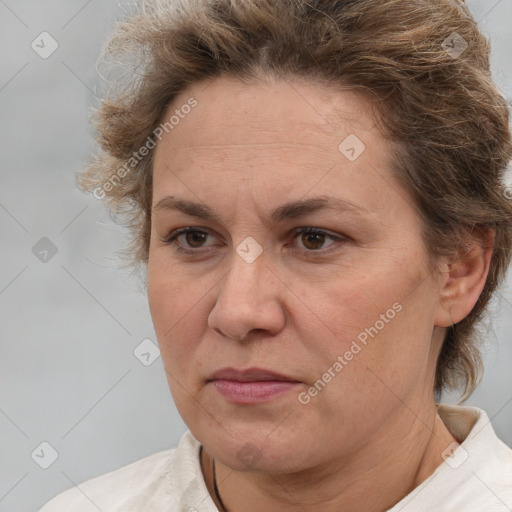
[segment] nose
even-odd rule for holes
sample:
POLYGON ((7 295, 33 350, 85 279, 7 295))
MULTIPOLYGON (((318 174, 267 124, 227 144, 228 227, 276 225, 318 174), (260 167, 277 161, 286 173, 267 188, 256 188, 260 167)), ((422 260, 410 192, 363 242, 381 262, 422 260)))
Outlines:
POLYGON ((218 296, 208 318, 208 324, 211 329, 222 336, 233 340, 244 341, 250 338, 251 333, 262 332, 269 336, 275 336, 284 328, 286 320, 284 309, 284 302, 285 286, 265 260, 264 253, 251 263, 245 261, 235 252, 231 268, 219 284, 218 296))

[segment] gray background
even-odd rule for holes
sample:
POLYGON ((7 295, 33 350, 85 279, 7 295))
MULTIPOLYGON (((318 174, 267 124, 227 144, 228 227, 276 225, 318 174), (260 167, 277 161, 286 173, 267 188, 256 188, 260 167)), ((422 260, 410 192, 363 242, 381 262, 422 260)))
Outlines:
MULTIPOLYGON (((74 173, 85 164, 93 144, 88 118, 98 80, 94 65, 102 44, 111 32, 113 22, 131 7, 129 3, 93 0, 49 1, 0 0, 0 104, 1 114, 0 155, 2 178, 0 193, 0 217, 2 232, 0 287, 1 326, 0 393, 0 512, 35 511, 58 492, 90 478, 176 444, 185 427, 172 403, 160 357, 147 367, 132 352, 146 338, 156 341, 145 297, 139 290, 137 279, 119 267, 116 251, 123 246, 125 232, 114 224, 98 200, 83 194, 74 187, 74 173), (30 46, 46 30, 60 45, 52 55, 43 60, 30 46), (50 462, 51 450, 41 442, 48 442, 58 453, 58 458, 45 470, 39 465, 50 462), (53 255, 49 244, 45 236, 58 251, 53 255)), ((486 342, 486 373, 483 383, 467 403, 486 409, 499 436, 512 447, 512 329, 511 280, 493 308, 493 329, 486 342)), ((512 38, 509 23, 512 18, 512 0, 488 1, 469 1, 476 19, 493 44, 493 72, 498 85, 511 101, 512 38)), ((41 51, 50 49, 49 39, 42 46, 41 51)), ((443 401, 456 401, 452 395, 443 401)))

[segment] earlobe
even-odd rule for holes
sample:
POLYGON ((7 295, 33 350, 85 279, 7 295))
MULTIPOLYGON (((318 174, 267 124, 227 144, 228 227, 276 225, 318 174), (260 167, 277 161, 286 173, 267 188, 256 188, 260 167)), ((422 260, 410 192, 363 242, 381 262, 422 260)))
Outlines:
POLYGON ((440 293, 438 309, 436 314, 435 325, 441 327, 449 327, 463 320, 471 311, 475 305, 485 285, 489 270, 495 236, 493 230, 489 230, 473 243, 469 249, 455 259, 448 263, 446 273, 440 293))

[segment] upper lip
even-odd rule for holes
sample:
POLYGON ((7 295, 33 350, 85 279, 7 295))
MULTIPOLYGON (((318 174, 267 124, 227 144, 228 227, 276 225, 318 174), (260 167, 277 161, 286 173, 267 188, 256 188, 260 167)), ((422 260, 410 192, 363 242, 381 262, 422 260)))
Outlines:
POLYGON ((299 382, 292 377, 268 370, 259 368, 238 369, 229 367, 218 370, 213 373, 207 381, 218 380, 228 380, 244 382, 259 381, 276 381, 299 382))

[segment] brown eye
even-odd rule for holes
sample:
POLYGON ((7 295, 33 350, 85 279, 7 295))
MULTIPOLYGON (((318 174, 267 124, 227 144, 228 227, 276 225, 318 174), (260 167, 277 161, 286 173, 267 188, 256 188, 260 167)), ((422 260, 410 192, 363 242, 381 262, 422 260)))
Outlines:
POLYGON ((191 247, 197 248, 201 247, 207 238, 208 237, 208 233, 201 231, 189 231, 181 234, 185 236, 184 237, 187 245, 191 247))
POLYGON ((322 233, 301 233, 301 239, 305 247, 310 250, 316 250, 321 249, 325 241, 326 235, 322 233))
POLYGON ((206 249, 213 245, 214 241, 214 237, 207 230, 191 227, 187 227, 172 232, 165 240, 166 244, 175 246, 176 250, 183 252, 193 253, 194 252, 198 253, 200 249, 206 249), (207 240, 210 236, 211 240, 207 240))
POLYGON ((307 252, 311 252, 315 251, 318 252, 328 248, 336 242, 345 240, 345 238, 341 236, 335 236, 323 230, 314 228, 303 228, 295 232, 295 238, 300 240, 299 248, 307 252), (326 244, 330 239, 331 243, 326 244))

